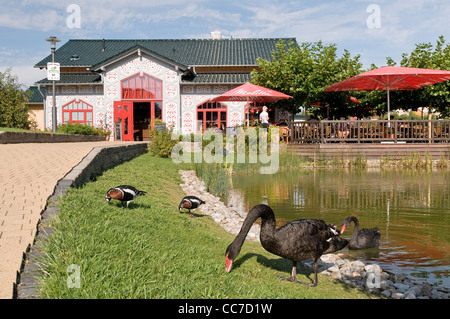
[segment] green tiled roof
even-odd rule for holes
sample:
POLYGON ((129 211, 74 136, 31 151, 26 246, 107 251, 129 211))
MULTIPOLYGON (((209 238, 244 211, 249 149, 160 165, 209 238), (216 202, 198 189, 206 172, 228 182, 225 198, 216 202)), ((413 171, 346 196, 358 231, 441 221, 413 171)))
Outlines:
MULTIPOLYGON (((252 39, 196 39, 152 40, 104 40, 100 39, 94 40, 70 40, 55 51, 55 62, 59 62, 63 66, 80 66, 89 68, 100 65, 124 53, 140 48, 177 64, 184 66, 206 66, 229 65, 256 65, 256 59, 260 57, 271 60, 271 55, 277 44, 280 40, 293 41, 297 41, 293 38, 256 38, 252 39), (72 58, 78 55, 78 59, 72 58), (104 44, 105 50, 102 50, 104 44)), ((45 67, 47 62, 51 62, 51 54, 44 59, 36 64, 35 67, 45 67)))
MULTIPOLYGON (((55 84, 100 84, 101 82, 101 75, 97 73, 61 73, 60 75, 60 79, 59 81, 55 81, 55 84)), ((46 78, 44 79, 39 81, 35 83, 37 84, 50 84, 53 82, 46 78)))
MULTIPOLYGON (((32 104, 43 103, 43 99, 41 95, 38 90, 38 87, 36 86, 31 86, 27 89, 27 93, 29 91, 31 91, 31 95, 29 98, 29 99, 28 103, 32 104)), ((45 96, 46 90, 46 88, 44 87, 40 87, 41 91, 45 96)))
POLYGON ((248 73, 197 73, 196 76, 182 77, 182 84, 209 84, 213 83, 230 84, 239 84, 251 81, 251 75, 248 73))

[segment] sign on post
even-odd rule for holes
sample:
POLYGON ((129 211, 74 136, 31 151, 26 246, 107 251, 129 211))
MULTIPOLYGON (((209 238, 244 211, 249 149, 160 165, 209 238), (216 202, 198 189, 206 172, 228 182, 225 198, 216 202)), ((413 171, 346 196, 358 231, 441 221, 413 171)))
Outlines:
POLYGON ((59 81, 60 79, 60 64, 58 63, 47 62, 47 79, 53 81, 59 81))

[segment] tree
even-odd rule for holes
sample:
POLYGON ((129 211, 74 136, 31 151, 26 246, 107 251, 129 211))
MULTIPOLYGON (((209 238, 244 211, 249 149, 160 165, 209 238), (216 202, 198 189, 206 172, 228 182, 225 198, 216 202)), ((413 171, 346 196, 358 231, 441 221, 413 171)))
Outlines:
POLYGON ((0 127, 5 127, 29 129, 30 125, 29 118, 29 109, 27 105, 29 95, 22 89, 22 85, 19 84, 17 77, 11 74, 11 69, 9 68, 4 73, 0 72, 0 127))
MULTIPOLYGON (((293 98, 277 102, 275 106, 284 108, 296 114, 301 106, 308 107, 314 103, 319 102, 322 106, 328 103, 331 109, 340 112, 348 112, 348 106, 353 105, 347 92, 339 92, 327 93, 323 91, 329 85, 360 73, 362 65, 359 61, 359 55, 352 57, 346 49, 341 57, 337 58, 337 49, 335 44, 325 45, 320 41, 313 43, 303 43, 299 45, 295 42, 280 41, 273 52, 271 61, 260 58, 257 61, 259 69, 252 72, 252 83, 270 88, 292 96, 293 98)), ((322 115, 327 111, 323 108, 311 108, 314 113, 322 115)))

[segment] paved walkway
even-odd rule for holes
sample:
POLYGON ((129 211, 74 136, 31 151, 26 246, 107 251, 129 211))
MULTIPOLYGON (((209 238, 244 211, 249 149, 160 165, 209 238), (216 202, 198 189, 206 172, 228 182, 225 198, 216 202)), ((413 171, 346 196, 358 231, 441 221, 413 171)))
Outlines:
POLYGON ((115 146, 126 142, 108 142, 50 143, 40 143, 6 144, 0 145, 0 299, 9 299, 13 297, 13 285, 16 281, 16 275, 20 268, 22 260, 22 256, 28 245, 32 243, 35 236, 37 224, 40 218, 40 213, 44 208, 48 197, 52 195, 55 185, 95 147, 102 146, 115 146))

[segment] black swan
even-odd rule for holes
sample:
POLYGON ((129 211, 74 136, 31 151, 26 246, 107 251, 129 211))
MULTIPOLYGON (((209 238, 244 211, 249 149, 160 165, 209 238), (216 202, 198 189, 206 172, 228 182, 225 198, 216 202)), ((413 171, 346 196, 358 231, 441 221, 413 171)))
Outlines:
POLYGON ((364 228, 359 231, 359 222, 357 218, 353 216, 350 216, 343 221, 341 231, 341 235, 345 231, 346 227, 352 222, 355 224, 353 233, 350 239, 349 245, 349 249, 355 250, 360 249, 370 248, 374 247, 379 246, 379 241, 381 236, 378 228, 377 227, 369 229, 364 228))
POLYGON ((107 192, 105 196, 106 201, 109 203, 111 199, 115 199, 121 201, 122 203, 122 208, 124 208, 123 203, 126 202, 127 209, 128 207, 130 202, 136 198, 138 196, 145 195, 146 193, 145 191, 141 191, 129 185, 120 185, 114 188, 110 188, 107 192))
POLYGON ((234 241, 230 244, 226 250, 226 271, 229 272, 232 267, 234 259, 238 256, 245 239, 253 223, 261 216, 261 222, 260 241, 264 249, 276 255, 289 259, 293 262, 291 277, 277 276, 286 280, 314 287, 317 285, 317 261, 321 255, 337 251, 345 247, 348 243, 348 241, 338 236, 339 234, 334 225, 327 225, 324 221, 316 219, 302 219, 291 221, 282 226, 276 230, 276 223, 273 211, 268 205, 260 204, 252 208, 244 221, 240 231, 234 241), (314 263, 314 279, 313 283, 305 283, 300 281, 296 281, 296 265, 299 260, 313 259, 314 263))
POLYGON ((205 204, 205 202, 199 198, 195 196, 185 196, 181 201, 178 208, 179 208, 180 213, 183 208, 190 210, 189 211, 189 213, 191 217, 193 216, 193 212, 191 212, 191 209, 195 211, 195 209, 199 207, 200 205, 205 204))

